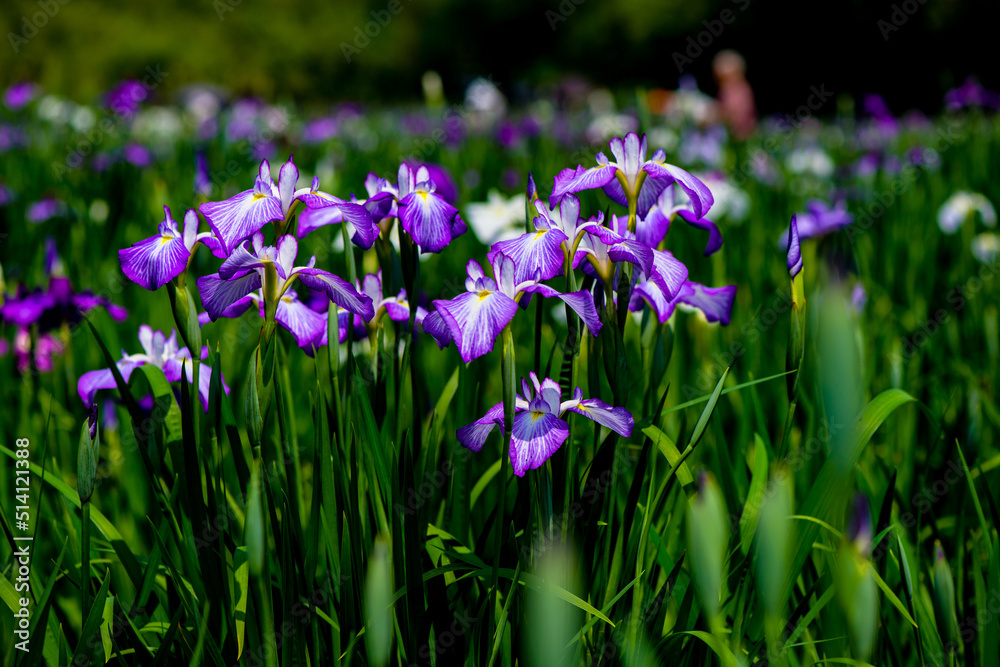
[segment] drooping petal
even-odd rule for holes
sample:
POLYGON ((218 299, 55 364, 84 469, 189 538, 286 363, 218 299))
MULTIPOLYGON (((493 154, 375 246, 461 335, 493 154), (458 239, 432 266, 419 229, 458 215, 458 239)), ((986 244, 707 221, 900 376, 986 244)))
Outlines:
POLYGON ((291 333, 296 340, 297 345, 311 355, 313 342, 323 337, 327 321, 326 315, 313 310, 299 300, 294 292, 288 290, 280 299, 276 309, 275 316, 276 321, 291 333))
POLYGON ((793 214, 790 223, 790 230, 787 249, 787 267, 790 275, 793 279, 802 269, 803 265, 796 216, 797 215, 793 214))
POLYGON ((434 311, 427 314, 424 318, 422 324, 423 331, 433 337, 441 350, 453 341, 450 329, 438 311, 434 311))
POLYGON ((650 280, 638 283, 632 290, 628 307, 630 311, 641 311, 644 300, 649 305, 662 324, 668 321, 674 310, 676 302, 672 301, 666 297, 659 285, 650 280))
POLYGON ((463 360, 467 363, 491 351, 497 338, 503 329, 513 318, 517 310, 516 301, 498 291, 480 293, 468 292, 449 301, 439 300, 434 303, 455 341, 463 360))
POLYGON ((454 223, 458 212, 456 208, 447 203, 440 195, 419 188, 405 197, 398 203, 398 215, 403 228, 414 240, 422 252, 441 252, 452 240, 454 223))
POLYGON ((198 235, 198 241, 204 244, 211 252, 216 257, 224 260, 228 258, 228 254, 219 241, 211 232, 205 232, 198 235))
POLYGON ((697 219, 703 218, 714 203, 714 198, 708 187, 699 179, 681 168, 662 162, 648 161, 642 168, 652 176, 658 178, 670 177, 688 196, 697 219))
POLYGON ((226 280, 231 280, 235 278, 239 278, 264 266, 264 261, 246 247, 246 244, 241 244, 234 248, 228 258, 221 265, 219 271, 219 276, 226 280))
POLYGON ((320 208, 308 208, 299 214, 296 233, 298 238, 302 238, 319 227, 349 221, 353 227, 352 242, 364 249, 369 249, 374 243, 378 230, 367 208, 358 204, 346 202, 338 205, 332 205, 320 208))
POLYGON ((257 193, 253 190, 246 190, 226 200, 218 202, 208 202, 200 205, 199 209, 225 250, 230 253, 239 242, 249 237, 269 223, 282 220, 284 216, 279 198, 267 193, 257 193))
POLYGON ((177 236, 158 235, 139 242, 127 248, 119 250, 119 259, 123 273, 131 280, 148 290, 158 289, 184 271, 191 253, 185 245, 183 237, 177 236))
MULTIPOLYGON (((78 379, 78 394, 85 407, 89 408, 92 404, 97 391, 104 389, 118 389, 111 369, 103 369, 85 373, 78 379)), ((127 357, 115 363, 127 384, 133 369, 145 363, 144 361, 130 359, 127 357)))
POLYGON ((359 293, 350 283, 331 273, 318 269, 305 267, 295 268, 294 272, 306 287, 319 291, 325 291, 332 302, 345 309, 360 316, 366 322, 370 322, 374 314, 374 305, 370 298, 359 293))
POLYGON ((680 209, 677 214, 687 223, 697 228, 709 231, 709 239, 704 252, 704 256, 710 256, 720 249, 723 243, 723 238, 721 232, 716 224, 712 221, 706 218, 697 219, 692 211, 685 209, 680 209))
POLYGON ((583 320, 587 327, 594 336, 598 335, 602 326, 591 294, 585 289, 570 293, 561 293, 551 287, 539 284, 524 287, 523 292, 536 293, 548 298, 557 297, 570 306, 577 315, 583 320))
POLYGON ((218 274, 214 274, 197 279, 197 285, 202 301, 203 306, 213 321, 219 319, 227 308, 253 291, 261 288, 261 280, 258 272, 254 271, 232 280, 225 280, 218 274))
POLYGON ((481 451, 492 431, 497 427, 503 427, 503 406, 502 401, 489 409, 483 417, 472 423, 458 429, 456 435, 459 442, 467 448, 475 452, 481 451))
POLYGON ((670 251, 654 250, 653 270, 651 274, 646 274, 650 280, 657 284, 663 292, 666 299, 671 300, 679 293, 686 281, 689 273, 687 267, 673 256, 670 251))
POLYGON ((527 471, 542 466, 569 437, 569 426, 554 414, 531 411, 521 413, 514 418, 509 454, 515 475, 523 477, 527 471))
POLYGON ((526 233, 515 239, 494 243, 487 257, 491 264, 498 253, 508 256, 514 262, 514 282, 518 283, 530 280, 547 280, 563 273, 564 256, 561 244, 567 240, 568 236, 558 229, 548 230, 543 229, 538 231, 526 233))
POLYGON ((680 302, 698 309, 703 313, 709 322, 719 322, 723 325, 729 325, 737 287, 733 285, 716 288, 707 287, 698 283, 689 281, 685 284, 685 288, 679 298, 680 302))
POLYGON ((651 209, 646 216, 641 216, 637 219, 636 230, 636 236, 637 240, 652 248, 656 248, 664 239, 670 227, 670 219, 664 210, 658 206, 651 209))
POLYGON ((631 436, 634 424, 634 419, 630 412, 622 407, 613 407, 596 398, 582 400, 575 405, 571 405, 566 409, 589 418, 598 423, 609 428, 624 437, 631 436))

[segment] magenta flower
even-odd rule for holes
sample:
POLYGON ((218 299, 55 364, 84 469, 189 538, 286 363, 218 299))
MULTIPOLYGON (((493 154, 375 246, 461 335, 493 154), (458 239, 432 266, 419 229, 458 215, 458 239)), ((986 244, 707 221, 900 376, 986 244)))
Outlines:
POLYGON ((199 219, 197 212, 192 208, 187 211, 184 218, 183 233, 179 231, 177 222, 172 219, 169 208, 164 206, 164 221, 159 224, 158 234, 119 251, 119 258, 122 270, 129 279, 148 290, 155 291, 185 271, 192 254, 198 243, 204 243, 216 257, 223 259, 227 257, 219 242, 211 232, 198 233, 199 219))
MULTIPOLYGON (((625 408, 609 406, 598 398, 583 399, 582 390, 577 386, 570 401, 561 401, 562 390, 558 383, 548 377, 540 383, 535 373, 531 371, 530 376, 534 389, 534 396, 527 381, 522 379, 522 395, 515 395, 515 411, 509 447, 509 456, 515 474, 522 477, 529 470, 541 467, 569 437, 569 427, 563 417, 567 411, 585 416, 625 437, 630 436, 634 425, 633 417, 625 408)), ((495 427, 504 428, 502 402, 489 409, 483 418, 457 430, 457 438, 462 445, 476 452, 480 452, 495 427)))
POLYGON ((513 318, 518 308, 518 302, 525 293, 558 298, 568 304, 581 318, 594 336, 598 336, 601 326, 592 297, 586 290, 565 294, 539 282, 539 272, 532 279, 516 281, 518 271, 513 260, 500 253, 491 253, 490 260, 495 279, 486 277, 478 261, 470 260, 467 265, 466 293, 452 299, 434 301, 437 310, 424 319, 424 330, 434 336, 442 347, 454 339, 462 358, 467 363, 491 351, 497 337, 513 318))

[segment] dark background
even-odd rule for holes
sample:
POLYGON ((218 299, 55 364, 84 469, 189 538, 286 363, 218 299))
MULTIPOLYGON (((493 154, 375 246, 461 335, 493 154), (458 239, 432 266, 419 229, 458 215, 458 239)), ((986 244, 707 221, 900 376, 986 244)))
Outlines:
POLYGON ((90 103, 119 78, 141 75, 145 67, 158 65, 170 75, 156 92, 161 101, 186 84, 205 81, 224 85, 235 93, 320 106, 336 101, 393 102, 420 100, 420 74, 431 68, 442 74, 448 99, 459 99, 466 83, 476 76, 490 76, 514 102, 523 101, 570 73, 607 85, 627 99, 635 86, 675 88, 679 75, 673 52, 684 53, 692 39, 729 9, 732 19, 711 41, 686 68, 706 92, 715 92, 710 60, 720 49, 735 48, 747 56, 749 77, 762 113, 792 110, 804 102, 812 85, 823 85, 838 96, 883 93, 894 112, 915 108, 928 112, 940 111, 943 92, 972 75, 989 88, 999 88, 997 61, 999 3, 994 0, 912 0, 905 2, 795 2, 784 0, 576 0, 543 0, 401 0, 397 15, 386 12, 389 1, 221 0, 134 2, 99 0, 2 0, 0 24, 6 37, 0 51, 0 85, 31 78, 47 89, 90 103), (348 63, 341 44, 356 48, 357 28, 363 30, 373 11, 392 17, 348 63), (895 7, 898 29, 889 31, 895 7), (27 38, 15 46, 11 35, 27 38), (34 19, 35 35, 26 24, 34 19))

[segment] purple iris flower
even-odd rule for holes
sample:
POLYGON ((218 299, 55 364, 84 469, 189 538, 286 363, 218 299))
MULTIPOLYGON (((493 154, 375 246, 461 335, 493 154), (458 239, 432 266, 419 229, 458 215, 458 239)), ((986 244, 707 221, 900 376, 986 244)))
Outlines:
POLYGON ((800 238, 797 221, 797 217, 794 213, 791 218, 789 233, 787 237, 787 267, 791 278, 795 278, 798 273, 803 269, 803 262, 801 254, 800 238))
POLYGON ((334 117, 328 116, 312 120, 306 123, 302 131, 302 139, 305 144, 317 144, 325 142, 336 136, 339 130, 339 125, 334 117))
POLYGON ((424 319, 424 330, 433 335, 442 347, 454 339, 462 358, 467 363, 491 351, 497 337, 513 318, 518 309, 518 302, 524 293, 559 298, 570 306, 581 318, 594 336, 598 336, 601 326, 592 297, 586 290, 565 294, 541 283, 537 273, 529 280, 519 281, 514 277, 519 273, 514 261, 502 253, 492 253, 489 259, 496 279, 487 278, 479 262, 472 260, 467 263, 466 293, 452 299, 434 301, 436 310, 424 319))
POLYGON ((206 219, 227 253, 233 251, 239 243, 249 238, 269 223, 287 220, 293 211, 295 202, 300 201, 310 208, 337 207, 353 220, 359 220, 358 226, 364 226, 367 217, 370 226, 370 214, 360 206, 349 203, 318 190, 318 179, 314 179, 311 188, 295 189, 299 174, 291 155, 288 160, 280 169, 278 183, 274 182, 270 174, 270 165, 266 159, 261 161, 254 187, 221 202, 209 202, 200 205, 199 210, 206 219))
POLYGON ((1000 93, 989 90, 979 84, 973 77, 966 79, 962 85, 947 92, 944 99, 946 107, 952 111, 958 110, 969 107, 980 107, 994 109, 1000 109, 1000 93))
POLYGON ((458 192, 456 183, 447 170, 443 166, 432 163, 420 163, 412 161, 407 161, 407 164, 414 170, 418 170, 422 167, 426 168, 430 181, 435 185, 436 193, 442 197, 446 202, 454 206, 457 202, 458 198, 458 192))
MULTIPOLYGON (((312 350, 326 344, 327 340, 327 316, 315 310, 299 299, 298 295, 293 289, 287 289, 279 299, 275 313, 275 321, 293 335, 298 346, 312 357, 312 350)), ((262 319, 265 317, 265 306, 262 290, 257 290, 239 299, 224 310, 221 316, 231 318, 237 318, 254 306, 262 319)), ((203 326, 212 320, 208 313, 199 313, 199 323, 203 326)), ((323 295, 328 305, 329 300, 323 295)))
POLYGON ((673 299, 688 277, 688 268, 667 250, 656 250, 639 241, 627 228, 627 216, 612 215, 611 227, 599 224, 601 216, 584 228, 585 233, 573 261, 575 269, 586 259, 591 269, 605 281, 613 281, 615 266, 618 262, 629 262, 639 269, 634 278, 655 283, 668 299, 673 299))
MULTIPOLYGON (((140 325, 138 337, 144 352, 130 355, 123 351, 123 358, 115 363, 126 383, 134 369, 145 364, 151 364, 163 370, 168 382, 180 381, 183 372, 189 382, 193 382, 193 365, 190 351, 186 347, 178 348, 176 331, 172 331, 168 339, 162 331, 154 331, 149 325, 140 325)), ((116 389, 117 385, 110 368, 88 372, 81 376, 78 382, 78 395, 85 406, 89 408, 93 403, 97 391, 104 389, 116 389)), ((209 390, 212 372, 210 367, 202 362, 199 372, 199 393, 204 409, 207 410, 209 390)), ((208 352, 207 346, 201 350, 201 359, 206 359, 208 352)), ((227 396, 230 391, 223 378, 223 387, 227 396)))
POLYGON ((139 168, 144 168, 149 166, 153 161, 153 155, 149 149, 137 143, 130 143, 123 148, 123 156, 126 161, 139 168))
POLYGON ((158 289, 185 271, 196 245, 200 242, 205 244, 215 256, 224 259, 228 256, 211 232, 198 233, 199 219, 197 212, 192 208, 187 211, 184 218, 183 233, 179 231, 177 222, 172 219, 169 208, 164 206, 164 220, 159 224, 158 234, 138 242, 127 248, 119 250, 119 258, 122 270, 130 280, 151 291, 158 289))
POLYGON ((299 197, 308 207, 299 214, 296 234, 300 239, 321 226, 349 222, 353 231, 351 235, 352 242, 364 249, 371 249, 379 232, 378 223, 389 211, 393 201, 386 199, 378 199, 358 200, 354 197, 348 202, 318 190, 318 178, 314 177, 311 191, 299 197))
POLYGON ((119 83, 105 94, 105 104, 111 111, 120 116, 131 117, 138 111, 142 103, 148 96, 148 90, 141 82, 134 80, 126 80, 119 83))
POLYGON ((194 187, 194 192, 199 195, 206 197, 210 195, 213 188, 206 156, 204 152, 200 151, 196 154, 195 166, 194 187))
POLYGON ((708 231, 709 237, 703 256, 710 256, 719 250, 723 243, 723 237, 716 223, 707 218, 699 217, 695 211, 691 200, 678 201, 676 191, 669 187, 661 192, 655 203, 646 214, 639 217, 636 227, 636 235, 638 240, 653 248, 659 245, 666 236, 672 219, 676 215, 691 226, 708 231))
POLYGON ((53 197, 46 197, 31 204, 28 208, 26 214, 28 221, 37 224, 47 221, 55 217, 67 215, 68 208, 64 202, 53 197))
POLYGON ((737 289, 735 285, 713 288, 691 281, 686 280, 673 298, 669 299, 654 281, 643 281, 637 284, 632 291, 629 304, 629 311, 642 311, 644 300, 649 305, 661 323, 667 322, 677 307, 688 307, 700 311, 708 322, 719 322, 723 325, 729 325, 731 318, 731 313, 737 289))
POLYGON ((37 94, 39 89, 36 84, 29 82, 22 82, 11 85, 4 93, 3 99, 5 106, 12 110, 16 110, 21 108, 28 104, 37 94))
POLYGON ((629 132, 624 139, 615 138, 610 141, 610 148, 615 161, 610 161, 602 152, 596 155, 598 166, 588 169, 579 166, 575 169, 564 169, 556 178, 550 203, 553 207, 567 194, 600 187, 616 203, 626 206, 632 197, 637 201, 637 214, 644 218, 665 187, 675 183, 680 186, 688 196, 697 219, 701 219, 714 202, 711 192, 699 179, 682 169, 665 162, 666 156, 663 150, 657 150, 650 159, 646 160, 647 142, 645 134, 641 139, 634 133, 629 132))
POLYGON ((15 192, 1 182, 0 185, 0 206, 5 206, 13 201, 15 197, 15 192))
MULTIPOLYGON (((853 223, 853 215, 846 211, 846 204, 842 201, 837 202, 832 206, 823 200, 810 200, 806 205, 806 211, 797 213, 797 233, 800 240, 818 237, 831 233, 849 225, 853 223)), ((785 230, 779 241, 780 246, 787 247, 789 230, 785 230)))
POLYGON ((414 241, 423 253, 439 253, 454 239, 467 231, 467 227, 455 207, 448 203, 442 195, 437 192, 437 187, 425 165, 415 169, 403 162, 399 168, 396 185, 370 172, 364 183, 369 194, 368 204, 380 203, 389 207, 383 218, 398 218, 403 229, 414 241))
MULTIPOLYGON (((366 321, 370 321, 374 314, 372 300, 367 296, 358 293, 354 286, 333 274, 314 267, 315 255, 306 266, 294 266, 299 246, 294 236, 284 235, 278 238, 276 246, 264 246, 264 234, 258 230, 245 244, 236 247, 220 268, 219 273, 199 278, 197 282, 203 305, 212 321, 224 316, 232 316, 228 310, 235 304, 263 286, 265 270, 269 265, 273 266, 279 280, 276 290, 276 298, 280 300, 297 278, 308 288, 324 291, 332 302, 360 316, 366 321)), ((245 303, 240 306, 244 309, 249 305, 245 303)))
MULTIPOLYGON (((624 408, 610 406, 596 398, 584 399, 581 388, 577 387, 570 401, 561 401, 562 390, 559 384, 548 377, 540 383, 535 373, 531 371, 530 376, 534 389, 534 396, 528 382, 522 379, 522 395, 515 396, 515 416, 513 421, 509 455, 515 475, 523 477, 527 471, 541 467, 569 437, 569 427, 563 417, 567 411, 583 415, 625 437, 630 436, 634 425, 633 416, 624 408)), ((462 445, 476 452, 481 451, 494 427, 503 429, 503 404, 499 403, 487 411, 485 417, 457 430, 457 438, 462 445)))
POLYGON ((46 264, 54 269, 45 292, 39 289, 30 292, 22 288, 17 294, 7 297, 0 306, 0 318, 11 324, 25 327, 37 324, 41 331, 56 329, 64 323, 75 324, 81 320, 80 312, 85 313, 97 307, 105 307, 113 319, 120 321, 127 319, 127 310, 101 295, 95 295, 92 291, 74 292, 69 279, 56 273, 62 261, 47 259, 46 264))
MULTIPOLYGON (((54 357, 64 352, 65 346, 59 337, 50 332, 38 334, 36 345, 32 351, 32 337, 28 328, 19 325, 15 333, 13 351, 19 373, 24 374, 30 371, 33 365, 38 372, 51 372, 54 367, 54 357)), ((0 356, 5 356, 8 351, 8 343, 0 338, 0 356)))
MULTIPOLYGON (((384 297, 381 269, 376 274, 366 274, 357 285, 358 290, 372 300, 374 315, 368 325, 356 314, 352 314, 343 308, 338 308, 339 335, 339 342, 344 343, 347 337, 349 321, 353 321, 356 340, 368 335, 369 328, 373 331, 378 325, 383 315, 387 315, 394 322, 408 323, 410 315, 410 304, 407 299, 406 291, 401 289, 395 297, 384 297)), ((427 310, 417 304, 417 310, 415 316, 415 326, 418 331, 422 330, 422 324, 424 319, 428 314, 427 310)))

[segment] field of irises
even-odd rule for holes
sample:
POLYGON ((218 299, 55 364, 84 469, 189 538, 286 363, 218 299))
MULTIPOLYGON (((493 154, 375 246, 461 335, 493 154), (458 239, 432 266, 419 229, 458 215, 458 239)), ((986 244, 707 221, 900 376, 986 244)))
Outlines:
POLYGON ((821 119, 802 111, 766 121, 744 142, 705 115, 710 100, 687 85, 663 112, 642 91, 617 110, 546 102, 508 111, 488 81, 474 83, 464 103, 387 109, 342 105, 319 115, 193 87, 171 104, 151 103, 148 84, 130 80, 110 91, 102 106, 81 106, 24 83, 7 90, 0 111, 0 600, 0 653, 5 664, 408 665, 1000 665, 1000 584, 998 400, 1000 236, 995 235, 1000 141, 996 95, 969 83, 948 93, 938 116, 894 115, 879 97, 840 101, 821 119))

